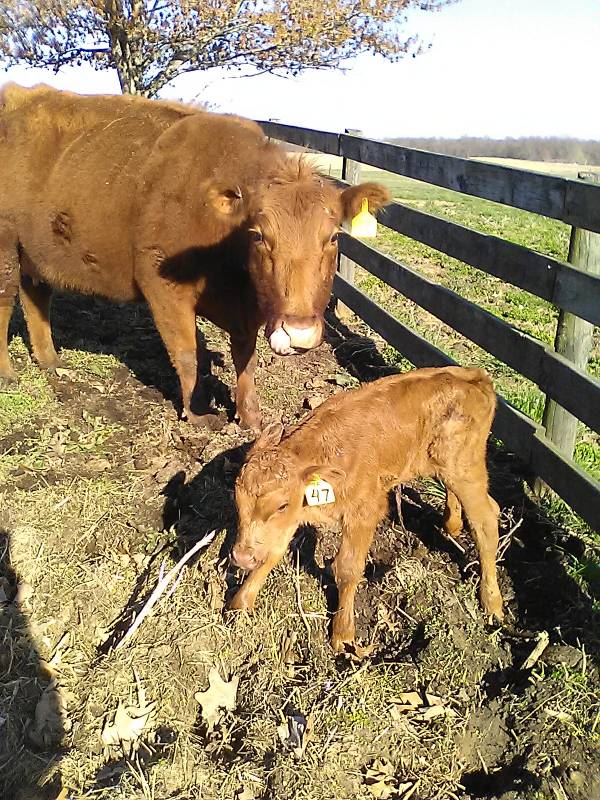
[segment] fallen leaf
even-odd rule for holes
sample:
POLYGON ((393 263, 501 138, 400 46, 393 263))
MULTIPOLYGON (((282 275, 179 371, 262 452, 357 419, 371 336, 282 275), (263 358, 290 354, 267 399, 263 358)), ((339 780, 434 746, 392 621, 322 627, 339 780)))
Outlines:
POLYGON ((236 800, 256 800, 254 792, 248 787, 244 787, 236 792, 236 800))
POLYGON ((107 721, 101 734, 102 741, 107 746, 130 746, 135 744, 147 727, 156 705, 155 701, 147 704, 144 690, 137 679, 138 693, 138 706, 126 706, 119 702, 112 725, 107 721))
POLYGON ((194 696, 196 701, 200 704, 203 717, 207 724, 209 731, 213 729, 220 719, 222 715, 220 709, 232 711, 236 708, 236 698, 239 681, 239 677, 234 677, 228 682, 221 678, 217 669, 213 667, 209 673, 209 688, 203 692, 197 692, 194 696))
POLYGON ((386 800, 396 793, 397 787, 395 776, 395 769, 392 763, 384 758, 380 758, 373 761, 370 767, 365 770, 365 783, 370 794, 381 800, 386 800))
POLYGON ((75 378, 77 373, 73 370, 68 369, 59 367, 55 368, 55 373, 58 377, 65 378, 75 378))
POLYGON ((277 733, 282 743, 286 749, 291 750, 296 758, 300 759, 304 753, 313 728, 314 720, 312 713, 306 717, 300 713, 287 714, 285 721, 280 724, 277 728, 277 733))
POLYGON ((415 691, 402 692, 397 696, 392 699, 393 705, 390 710, 391 717, 398 722, 402 715, 411 712, 420 712, 412 718, 421 721, 428 721, 437 717, 448 716, 456 716, 456 712, 450 708, 446 707, 441 697, 431 694, 425 693, 424 696, 420 693, 415 691))

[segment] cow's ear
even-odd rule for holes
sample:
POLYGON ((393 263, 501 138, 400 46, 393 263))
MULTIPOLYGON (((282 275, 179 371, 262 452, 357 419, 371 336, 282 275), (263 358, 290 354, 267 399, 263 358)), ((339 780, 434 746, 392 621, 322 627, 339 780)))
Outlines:
POLYGON ((344 218, 347 221, 351 221, 360 211, 363 200, 367 198, 369 212, 373 213, 391 201, 391 196, 387 188, 380 184, 369 182, 349 187, 341 192, 341 196, 344 218))
POLYGON ((303 470, 302 475, 303 484, 307 484, 317 477, 330 483, 335 487, 342 483, 346 478, 346 472, 342 469, 326 465, 313 465, 303 470))
POLYGON ((282 423, 274 422, 267 425, 253 445, 252 452, 277 446, 281 440, 284 430, 282 423))
POLYGON ((213 186, 210 191, 209 194, 212 205, 220 214, 227 215, 233 215, 241 210, 243 202, 243 194, 240 186, 219 186, 221 187, 213 186))

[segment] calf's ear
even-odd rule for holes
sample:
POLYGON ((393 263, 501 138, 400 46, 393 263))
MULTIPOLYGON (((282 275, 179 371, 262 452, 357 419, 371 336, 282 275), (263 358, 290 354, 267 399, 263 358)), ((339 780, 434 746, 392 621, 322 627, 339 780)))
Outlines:
POLYGON ((360 211, 363 200, 367 199, 370 213, 374 213, 379 209, 390 202, 391 196, 387 188, 380 184, 369 182, 349 187, 341 192, 341 198, 343 207, 344 219, 348 221, 352 220, 360 211))
POLYGON ((266 426, 255 442, 252 448, 252 452, 277 446, 281 440, 284 430, 282 423, 274 422, 266 426))
POLYGON ((307 484, 316 476, 334 485, 338 485, 346 479, 346 472, 342 469, 325 465, 314 465, 302 471, 302 483, 307 484))

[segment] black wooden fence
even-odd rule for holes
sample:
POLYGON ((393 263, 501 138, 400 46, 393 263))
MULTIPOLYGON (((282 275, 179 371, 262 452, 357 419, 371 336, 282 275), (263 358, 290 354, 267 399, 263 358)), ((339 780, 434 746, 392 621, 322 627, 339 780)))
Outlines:
MULTIPOLYGON (((271 137, 418 180, 540 214, 589 231, 600 232, 600 185, 427 152, 344 134, 331 133, 272 122, 260 122, 264 130, 271 137)), ((548 346, 450 290, 418 274, 409 267, 345 233, 340 238, 340 252, 540 387, 547 395, 596 432, 600 432, 600 382, 548 346)), ((600 325, 600 276, 579 270, 572 265, 497 237, 485 234, 394 201, 378 218, 383 225, 525 290, 593 324, 600 325)), ((545 436, 545 429, 501 397, 493 432, 592 527, 600 529, 600 484, 563 453, 545 436)), ((452 359, 414 331, 393 317, 338 273, 334 283, 334 294, 415 366, 431 366, 455 363, 452 359)))

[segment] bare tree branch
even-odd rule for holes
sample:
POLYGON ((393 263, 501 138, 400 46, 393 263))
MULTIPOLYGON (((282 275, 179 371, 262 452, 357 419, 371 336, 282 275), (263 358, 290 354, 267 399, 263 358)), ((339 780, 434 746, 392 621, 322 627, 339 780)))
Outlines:
POLYGON ((284 75, 295 75, 305 69, 330 69, 339 67, 358 54, 368 52, 393 60, 421 50, 417 37, 405 34, 406 12, 413 8, 434 11, 456 0, 264 0, 260 3, 250 0, 3 0, 0 6, 0 57, 8 65, 20 63, 57 69, 65 65, 91 64, 95 69, 116 69, 123 92, 153 96, 178 75, 221 67, 284 75))

